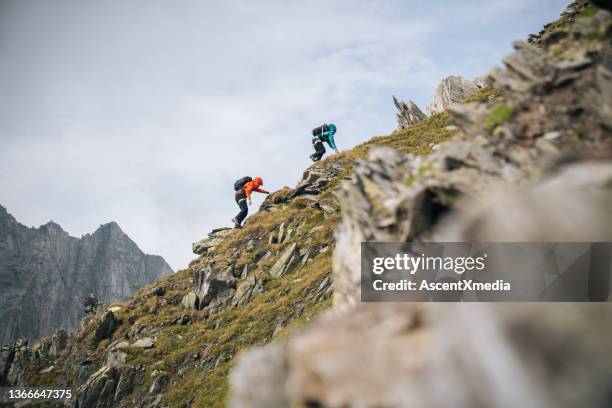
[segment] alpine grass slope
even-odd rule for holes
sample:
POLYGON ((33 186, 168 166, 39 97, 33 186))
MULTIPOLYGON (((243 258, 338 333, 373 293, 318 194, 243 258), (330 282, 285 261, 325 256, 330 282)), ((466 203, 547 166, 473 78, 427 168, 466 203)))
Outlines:
POLYGON ((451 240, 514 240, 560 239, 611 240, 612 228, 608 210, 612 201, 612 167, 609 154, 612 124, 612 54, 610 13, 585 1, 573 3, 561 17, 528 42, 515 43, 516 52, 490 73, 492 83, 446 111, 312 165, 295 188, 286 187, 270 195, 241 230, 216 230, 192 248, 200 255, 189 267, 140 290, 130 301, 112 304, 109 310, 83 322, 83 328, 65 341, 47 339, 36 345, 14 344, 0 353, 0 382, 71 387, 77 391, 75 407, 241 407, 448 406, 545 406, 606 406, 612 370, 610 307, 593 305, 527 305, 510 308, 475 305, 359 305, 359 242, 367 240, 402 240, 420 238, 451 240))

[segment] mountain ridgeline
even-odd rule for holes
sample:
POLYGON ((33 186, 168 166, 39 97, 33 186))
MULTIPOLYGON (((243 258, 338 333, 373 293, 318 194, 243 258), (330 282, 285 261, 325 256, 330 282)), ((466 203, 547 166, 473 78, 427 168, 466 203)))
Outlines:
POLYGON ((398 111, 398 130, 312 164, 295 187, 285 187, 269 195, 241 229, 217 228, 192 246, 198 256, 187 268, 157 281, 84 322, 82 329, 63 341, 58 335, 31 346, 21 343, 0 351, 0 384, 72 387, 76 392, 71 406, 82 408, 139 407, 229 407, 233 408, 467 406, 608 407, 612 377, 612 309, 606 304, 365 304, 360 302, 360 242, 423 239, 444 242, 612 241, 612 222, 609 211, 612 198, 612 13, 585 0, 572 3, 557 20, 527 40, 514 43, 515 51, 483 78, 469 82, 453 76, 442 82, 426 116, 415 104, 394 101, 398 111))
POLYGON ((79 239, 72 237, 53 221, 38 228, 29 228, 19 223, 0 205, 0 322, 0 344, 6 344, 20 337, 35 339, 49 334, 58 329, 74 331, 80 328, 80 322, 83 315, 83 300, 93 292, 101 302, 108 303, 127 299, 143 286, 172 273, 171 267, 159 256, 144 254, 132 240, 113 222, 101 226, 92 234, 88 234, 79 239))

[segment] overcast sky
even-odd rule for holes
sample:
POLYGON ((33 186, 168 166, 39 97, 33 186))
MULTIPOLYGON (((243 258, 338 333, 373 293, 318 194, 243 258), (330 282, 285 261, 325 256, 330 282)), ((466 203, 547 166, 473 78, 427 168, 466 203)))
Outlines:
MULTIPOLYGON (((324 121, 338 124, 337 145, 344 150, 377 135, 389 134, 396 125, 391 95, 414 100, 424 111, 440 79, 451 74, 472 78, 486 72, 511 50, 511 41, 539 31, 542 25, 556 18, 569 0, 396 1, 392 0, 251 1, 159 0, 0 0, 0 203, 22 223, 35 227, 53 220, 74 236, 92 232, 101 224, 114 220, 145 252, 163 255, 174 269, 184 268, 193 257, 191 243, 202 238, 212 227, 227 226, 237 211, 232 192, 233 181, 243 175, 262 176, 267 190, 295 184, 310 161, 310 130, 324 121)), ((262 201, 258 196, 253 209, 262 201)))

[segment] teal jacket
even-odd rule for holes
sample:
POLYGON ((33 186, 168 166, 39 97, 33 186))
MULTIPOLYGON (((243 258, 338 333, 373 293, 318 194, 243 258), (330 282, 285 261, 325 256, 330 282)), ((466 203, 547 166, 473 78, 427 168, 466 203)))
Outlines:
POLYGON ((334 136, 336 132, 336 126, 332 124, 328 124, 328 130, 322 133, 321 135, 317 136, 313 136, 313 143, 315 143, 319 141, 326 142, 332 149, 337 150, 336 144, 335 143, 334 136))

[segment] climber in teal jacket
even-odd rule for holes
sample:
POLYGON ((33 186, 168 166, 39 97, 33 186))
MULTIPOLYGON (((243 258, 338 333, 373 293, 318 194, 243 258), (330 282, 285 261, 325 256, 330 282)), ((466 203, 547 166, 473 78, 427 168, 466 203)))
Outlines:
POLYGON ((338 153, 338 151, 335 143, 334 136, 337 130, 336 126, 332 123, 328 124, 325 124, 316 128, 312 132, 312 142, 315 152, 309 157, 314 161, 319 161, 326 152, 323 142, 327 143, 332 149, 338 153))

